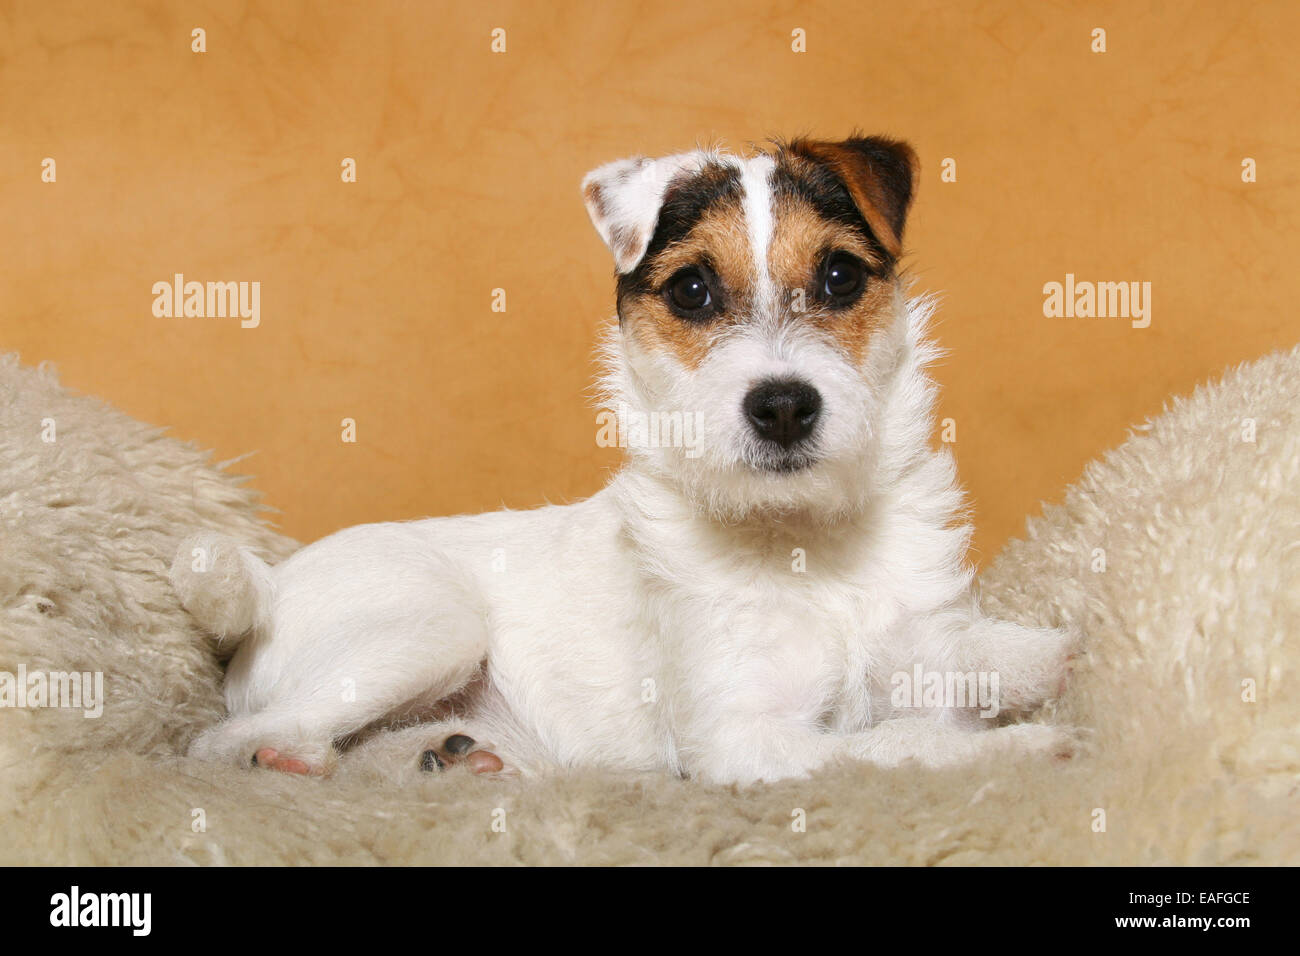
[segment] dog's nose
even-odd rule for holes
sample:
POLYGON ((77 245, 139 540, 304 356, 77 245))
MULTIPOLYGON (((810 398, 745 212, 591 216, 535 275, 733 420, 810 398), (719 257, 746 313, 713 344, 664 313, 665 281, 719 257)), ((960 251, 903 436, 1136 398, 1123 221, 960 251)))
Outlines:
POLYGON ((774 381, 757 385, 748 392, 743 403, 744 412, 758 436, 788 448, 811 434, 821 409, 821 396, 811 385, 798 381, 774 381))

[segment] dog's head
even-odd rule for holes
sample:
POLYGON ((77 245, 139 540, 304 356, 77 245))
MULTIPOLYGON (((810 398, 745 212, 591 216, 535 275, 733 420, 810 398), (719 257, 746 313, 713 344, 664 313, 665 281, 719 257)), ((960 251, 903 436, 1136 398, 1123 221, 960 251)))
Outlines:
POLYGON ((904 222, 915 188, 918 160, 907 144, 881 138, 854 138, 839 142, 795 140, 745 159, 717 151, 696 151, 657 159, 627 159, 603 166, 586 175, 582 187, 590 217, 616 259, 619 329, 607 350, 609 399, 625 417, 636 417, 628 445, 639 462, 668 476, 705 509, 722 517, 743 517, 757 510, 840 513, 860 507, 871 490, 867 472, 878 449, 876 419, 903 344, 904 304, 897 272, 904 222))

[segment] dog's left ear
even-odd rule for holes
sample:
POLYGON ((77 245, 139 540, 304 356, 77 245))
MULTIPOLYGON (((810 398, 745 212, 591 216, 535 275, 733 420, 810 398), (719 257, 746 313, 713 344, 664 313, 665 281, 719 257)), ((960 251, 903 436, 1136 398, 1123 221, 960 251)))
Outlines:
POLYGON ((904 142, 881 137, 854 137, 838 142, 796 140, 788 146, 789 151, 829 168, 849 191, 861 214, 890 255, 896 257, 900 254, 905 220, 914 195, 919 169, 919 160, 911 146, 904 142))
POLYGON ((594 226, 614 256, 619 274, 631 272, 644 255, 652 238, 668 188, 676 180, 701 168, 708 158, 704 153, 697 151, 668 156, 655 160, 639 157, 612 162, 589 172, 581 182, 584 201, 594 226))

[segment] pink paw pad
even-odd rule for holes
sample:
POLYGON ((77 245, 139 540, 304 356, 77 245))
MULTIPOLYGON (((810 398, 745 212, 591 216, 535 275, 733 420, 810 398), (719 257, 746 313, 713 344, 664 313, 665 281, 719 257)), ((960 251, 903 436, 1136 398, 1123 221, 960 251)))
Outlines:
POLYGON ((446 738, 440 746, 426 750, 420 756, 420 770, 428 772, 440 771, 463 761, 474 774, 491 774, 501 772, 504 768, 504 764, 500 757, 486 749, 476 749, 476 740, 464 734, 455 734, 446 738))
POLYGON ((323 770, 312 766, 304 760, 288 755, 281 754, 273 748, 261 748, 255 754, 252 762, 254 766, 293 774, 313 776, 323 775, 323 770))

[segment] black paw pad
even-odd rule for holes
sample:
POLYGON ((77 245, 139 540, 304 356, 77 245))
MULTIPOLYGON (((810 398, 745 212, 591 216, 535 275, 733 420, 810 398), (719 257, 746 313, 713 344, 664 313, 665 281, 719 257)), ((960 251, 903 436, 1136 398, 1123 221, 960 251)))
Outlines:
POLYGON ((435 750, 430 749, 423 752, 420 762, 420 770, 427 772, 431 772, 435 770, 442 770, 446 766, 435 750))
POLYGON ((459 756, 465 754, 474 746, 475 742, 473 738, 462 734, 458 734, 448 737, 444 743, 444 748, 448 753, 459 756))

